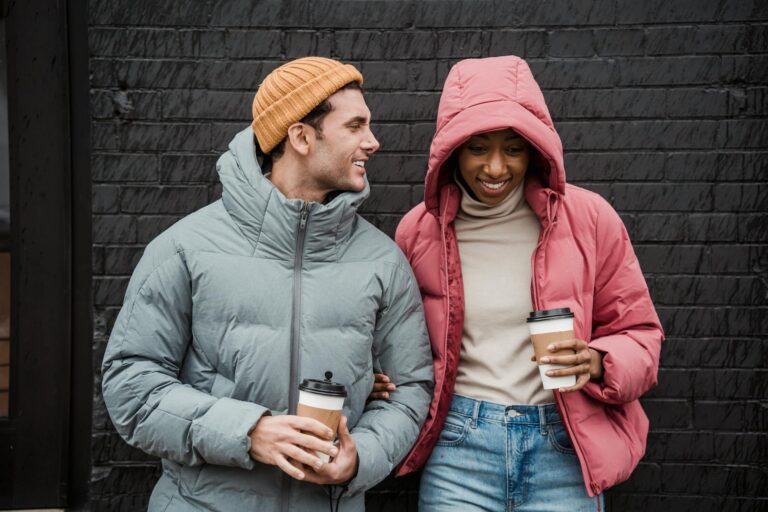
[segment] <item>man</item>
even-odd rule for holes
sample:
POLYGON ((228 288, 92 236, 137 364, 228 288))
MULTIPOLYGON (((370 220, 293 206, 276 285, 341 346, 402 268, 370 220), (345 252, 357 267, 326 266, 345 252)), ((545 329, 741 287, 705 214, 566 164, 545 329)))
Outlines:
POLYGON ((370 114, 361 92, 362 76, 354 67, 329 59, 311 57, 290 62, 273 71, 260 86, 253 103, 253 126, 236 135, 217 165, 223 188, 222 199, 184 218, 150 243, 134 273, 103 359, 103 397, 117 430, 128 443, 163 459, 163 473, 152 494, 148 509, 172 512, 179 510, 322 510, 334 498, 344 511, 364 510, 364 491, 383 479, 409 450, 427 413, 433 384, 431 357, 419 293, 408 264, 394 243, 355 213, 369 192, 364 165, 380 146, 370 130, 370 114), (322 379, 327 370, 348 389, 336 447, 330 445, 331 430, 316 420, 295 416, 299 383, 304 379, 322 379), (389 401, 365 402, 372 388, 374 363, 399 384, 389 401), (262 173, 256 152, 262 155, 270 171, 262 173), (316 451, 332 456, 331 462, 322 462, 316 451))

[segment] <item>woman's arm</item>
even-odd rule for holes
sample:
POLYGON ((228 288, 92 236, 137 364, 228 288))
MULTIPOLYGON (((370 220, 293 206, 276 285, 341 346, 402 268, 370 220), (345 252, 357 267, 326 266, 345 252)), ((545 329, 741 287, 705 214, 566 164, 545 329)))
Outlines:
POLYGON ((625 403, 637 399, 657 383, 659 356, 664 333, 649 294, 648 289, 624 225, 616 212, 606 203, 601 203, 596 229, 597 249, 597 264, 594 293, 592 338, 588 346, 602 354, 603 377, 601 381, 591 381, 584 387, 584 391, 598 400, 610 403, 625 403))

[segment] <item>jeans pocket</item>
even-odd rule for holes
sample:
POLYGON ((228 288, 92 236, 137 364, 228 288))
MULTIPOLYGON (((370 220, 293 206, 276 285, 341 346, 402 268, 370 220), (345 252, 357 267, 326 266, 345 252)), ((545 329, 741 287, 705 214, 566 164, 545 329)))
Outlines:
POLYGON ((571 455, 575 455, 576 453, 571 440, 563 424, 559 423, 555 423, 548 426, 548 437, 553 448, 558 452, 571 455))
POLYGON ((449 411, 442 429, 436 444, 440 446, 456 446, 462 443, 466 436, 470 419, 455 413, 449 411))

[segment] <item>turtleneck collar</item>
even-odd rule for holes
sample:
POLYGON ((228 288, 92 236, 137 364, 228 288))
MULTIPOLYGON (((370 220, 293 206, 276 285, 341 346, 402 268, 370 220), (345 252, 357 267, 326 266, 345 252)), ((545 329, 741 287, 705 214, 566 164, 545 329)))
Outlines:
POLYGON ((255 255, 278 259, 290 259, 294 255, 302 210, 306 208, 308 215, 305 240, 305 257, 312 260, 334 260, 340 247, 350 236, 354 227, 358 207, 369 195, 368 182, 362 192, 344 192, 337 195, 324 204, 313 202, 306 203, 299 199, 288 199, 265 177, 257 161, 252 129, 248 127, 236 135, 229 146, 229 151, 223 154, 216 165, 222 185, 222 199, 226 209, 243 234, 253 246, 255 255))
POLYGON ((454 175, 454 180, 461 190, 462 194, 458 216, 466 220, 473 218, 500 218, 508 216, 512 214, 522 206, 524 202, 524 192, 523 181, 504 198, 500 203, 493 205, 488 205, 472 197, 461 182, 457 175, 454 175))

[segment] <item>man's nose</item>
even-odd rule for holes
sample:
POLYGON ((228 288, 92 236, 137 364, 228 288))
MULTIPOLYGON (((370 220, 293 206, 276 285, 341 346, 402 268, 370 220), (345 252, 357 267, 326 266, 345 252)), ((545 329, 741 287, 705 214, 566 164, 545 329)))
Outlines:
POLYGON ((368 129, 368 133, 365 139, 362 144, 362 148, 369 154, 375 153, 380 148, 380 144, 370 129, 368 129))

